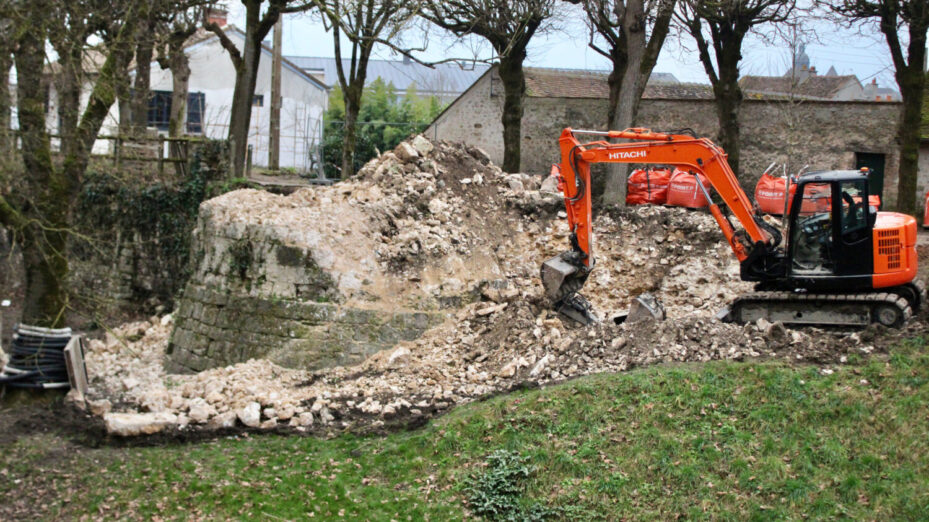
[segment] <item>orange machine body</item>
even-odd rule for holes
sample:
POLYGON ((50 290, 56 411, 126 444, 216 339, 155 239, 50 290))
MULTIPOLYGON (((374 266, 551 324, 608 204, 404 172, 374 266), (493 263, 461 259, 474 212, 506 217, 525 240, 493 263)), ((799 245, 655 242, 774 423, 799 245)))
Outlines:
MULTIPOLYGON (((626 163, 666 165, 695 175, 696 184, 707 196, 710 211, 740 263, 742 280, 758 282, 767 289, 806 289, 812 291, 862 291, 906 285, 914 280, 917 268, 916 249, 916 220, 909 216, 887 212, 873 213, 864 208, 872 222, 872 252, 860 252, 851 245, 839 253, 847 268, 828 273, 801 273, 793 269, 792 251, 779 246, 780 232, 757 216, 753 203, 743 190, 728 163, 724 151, 707 139, 685 135, 658 133, 645 129, 603 132, 577 131, 567 128, 560 135, 561 163, 553 168, 552 175, 556 176, 565 198, 567 217, 578 265, 584 274, 594 267, 590 169, 591 163, 626 163), (703 185, 704 180, 709 182, 743 229, 737 231, 703 185), (628 141, 617 143, 606 141, 579 142, 575 134, 591 134, 628 141), (871 255, 871 259, 856 257, 871 255)), ((790 219, 791 228, 799 212, 830 212, 833 220, 841 219, 842 205, 828 194, 806 199, 792 191, 790 219)), ((832 173, 810 173, 799 179, 800 186, 810 186, 814 179, 851 180, 855 172, 832 171, 832 173)), ((862 197, 853 198, 853 204, 861 204, 862 197)), ((834 190, 840 181, 832 181, 834 190)))

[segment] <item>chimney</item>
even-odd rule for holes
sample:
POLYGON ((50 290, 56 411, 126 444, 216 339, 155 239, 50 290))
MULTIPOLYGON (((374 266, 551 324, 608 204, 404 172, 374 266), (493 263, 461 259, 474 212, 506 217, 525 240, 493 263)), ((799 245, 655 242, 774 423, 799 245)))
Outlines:
POLYGON ((810 75, 815 76, 817 73, 815 66, 811 66, 809 70, 810 74, 810 75))
POLYGON ((872 79, 872 80, 871 84, 876 86, 877 85, 876 80, 876 78, 872 79))
POLYGON ((216 23, 218 26, 223 27, 227 25, 227 19, 228 11, 221 7, 215 7, 208 9, 206 17, 207 17, 207 23, 216 23))

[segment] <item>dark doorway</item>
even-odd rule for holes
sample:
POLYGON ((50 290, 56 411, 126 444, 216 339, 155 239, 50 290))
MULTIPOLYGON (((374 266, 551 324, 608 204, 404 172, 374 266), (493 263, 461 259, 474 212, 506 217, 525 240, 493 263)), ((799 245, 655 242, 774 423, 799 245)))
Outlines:
POLYGON ((879 153, 874 153, 856 152, 856 169, 860 169, 867 166, 870 170, 868 192, 872 195, 876 195, 880 196, 883 202, 883 190, 885 159, 885 154, 879 153))

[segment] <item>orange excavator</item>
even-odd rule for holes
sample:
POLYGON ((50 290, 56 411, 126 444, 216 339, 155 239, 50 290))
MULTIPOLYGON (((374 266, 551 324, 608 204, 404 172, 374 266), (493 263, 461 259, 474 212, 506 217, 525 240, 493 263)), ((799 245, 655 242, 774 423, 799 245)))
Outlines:
POLYGON ((582 131, 566 128, 560 136, 561 163, 552 167, 564 196, 570 233, 571 249, 543 263, 540 275, 547 295, 560 313, 585 325, 598 320, 587 301, 579 293, 595 264, 592 227, 590 164, 597 163, 663 164, 695 174, 696 184, 710 203, 709 209, 739 261, 741 280, 755 282, 755 292, 738 298, 719 314, 720 319, 736 322, 751 322, 763 318, 771 322, 844 326, 878 323, 896 328, 902 325, 921 307, 926 291, 917 281, 916 222, 912 216, 880 211, 868 204, 868 172, 864 169, 809 172, 797 177, 790 210, 784 220, 787 225, 785 232, 765 221, 742 189, 727 161, 726 153, 711 141, 691 134, 654 132, 648 129, 634 128, 621 131, 582 131), (722 202, 716 203, 698 173, 707 180, 722 202), (580 143, 578 135, 594 135, 600 140, 580 143), (731 223, 731 215, 738 221, 739 229, 731 223))

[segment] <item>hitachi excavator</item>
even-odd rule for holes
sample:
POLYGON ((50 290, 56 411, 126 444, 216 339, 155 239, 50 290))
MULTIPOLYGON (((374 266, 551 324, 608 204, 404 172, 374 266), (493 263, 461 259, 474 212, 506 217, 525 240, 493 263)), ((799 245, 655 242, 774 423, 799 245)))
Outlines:
POLYGON ((584 325, 599 319, 579 292, 595 265, 592 227, 590 167, 593 163, 661 164, 675 167, 695 175, 697 185, 709 202, 709 209, 739 261, 741 280, 755 282, 755 292, 739 297, 717 316, 722 320, 745 323, 765 319, 772 322, 841 326, 862 326, 875 322, 891 327, 901 327, 919 308, 925 298, 925 288, 917 282, 916 221, 912 216, 880 211, 868 204, 868 171, 823 171, 806 173, 796 179, 796 190, 785 217, 787 241, 782 245, 782 231, 762 219, 728 164, 725 152, 708 139, 680 133, 662 133, 640 128, 617 131, 579 131, 566 128, 560 136, 561 163, 552 167, 564 196, 570 233, 571 249, 543 263, 540 275, 547 295, 557 310, 584 325), (722 202, 716 203, 697 174, 703 174, 722 202), (578 135, 593 135, 600 139, 584 143, 579 142, 578 135), (741 228, 736 228, 729 218, 734 215, 741 228))

